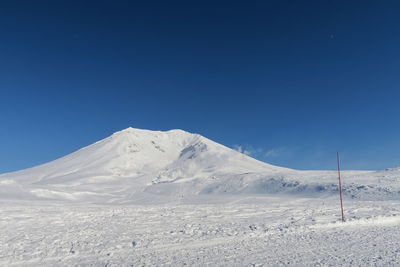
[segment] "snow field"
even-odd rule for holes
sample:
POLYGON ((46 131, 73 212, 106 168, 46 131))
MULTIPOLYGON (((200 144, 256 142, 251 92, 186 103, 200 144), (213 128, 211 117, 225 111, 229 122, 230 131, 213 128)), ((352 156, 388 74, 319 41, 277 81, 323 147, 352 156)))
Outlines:
POLYGON ((0 266, 219 266, 396 266, 400 259, 400 206, 398 202, 385 201, 379 202, 357 201, 345 202, 347 222, 340 222, 337 199, 276 199, 268 197, 256 204, 233 203, 229 204, 204 204, 116 206, 36 204, 30 207, 16 202, 3 203, 1 207, 0 232, 0 266))

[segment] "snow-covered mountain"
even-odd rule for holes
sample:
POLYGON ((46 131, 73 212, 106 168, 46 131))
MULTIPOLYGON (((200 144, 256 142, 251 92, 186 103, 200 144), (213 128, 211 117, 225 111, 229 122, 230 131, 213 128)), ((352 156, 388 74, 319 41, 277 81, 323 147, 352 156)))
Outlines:
MULTIPOLYGON (((297 171, 264 163, 198 135, 179 130, 174 130, 163 132, 129 128, 115 133, 111 136, 57 160, 32 168, 12 173, 0 175, 0 198, 51 199, 76 201, 132 203, 175 201, 188 201, 201 196, 214 196, 268 194, 282 193, 295 195, 300 194, 309 196, 334 194, 337 190, 336 173, 329 171, 297 171)), ((396 179, 399 172, 393 169, 379 172, 354 171, 345 173, 345 194, 351 197, 364 198, 370 196, 385 198, 398 198, 400 186, 396 179)))

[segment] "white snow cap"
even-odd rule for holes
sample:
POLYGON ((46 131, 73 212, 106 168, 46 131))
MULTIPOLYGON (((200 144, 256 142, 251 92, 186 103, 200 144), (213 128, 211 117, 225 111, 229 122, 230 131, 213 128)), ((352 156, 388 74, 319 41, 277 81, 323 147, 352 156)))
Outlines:
MULTIPOLYGON (((12 173, 0 175, 0 198, 37 199, 57 199, 57 200, 131 203, 175 201, 182 198, 188 199, 206 195, 223 196, 227 194, 241 196, 252 194, 282 194, 316 196, 337 194, 336 171, 297 171, 264 163, 197 134, 193 134, 182 130, 156 131, 137 129, 129 127, 95 143, 54 161, 32 168, 12 173)), ((400 172, 396 169, 391 171, 365 172, 343 172, 345 195, 346 197, 380 199, 399 198, 400 185, 394 177, 400 172)))

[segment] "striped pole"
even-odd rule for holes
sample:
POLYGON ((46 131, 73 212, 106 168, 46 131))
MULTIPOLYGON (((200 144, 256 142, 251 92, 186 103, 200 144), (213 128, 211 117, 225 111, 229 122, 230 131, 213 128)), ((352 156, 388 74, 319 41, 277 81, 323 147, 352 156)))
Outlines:
POLYGON ((340 163, 339 152, 337 152, 337 161, 338 173, 339 187, 340 199, 341 213, 342 221, 344 222, 345 220, 343 207, 342 190, 341 176, 340 171, 340 163))

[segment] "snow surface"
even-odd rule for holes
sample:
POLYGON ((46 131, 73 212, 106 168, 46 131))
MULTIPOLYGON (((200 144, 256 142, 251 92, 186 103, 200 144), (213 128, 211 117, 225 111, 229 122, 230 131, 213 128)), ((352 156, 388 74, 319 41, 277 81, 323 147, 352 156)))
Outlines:
POLYGON ((37 203, 18 203, 3 202, 0 207, 0 266, 285 266, 398 266, 400 259, 400 204, 388 201, 381 202, 359 201, 345 202, 348 221, 344 223, 339 221, 337 199, 307 199, 264 197, 259 199, 255 198, 247 203, 234 202, 222 204, 167 205, 61 205, 37 203))
POLYGON ((377 171, 343 171, 346 222, 340 222, 336 171, 299 171, 266 164, 198 135, 179 130, 163 132, 128 128, 60 159, 26 170, 0 175, 0 266, 235 266, 275 266, 280 265, 303 266, 398 266, 400 255, 399 239, 400 235, 400 197, 399 168, 377 171))

